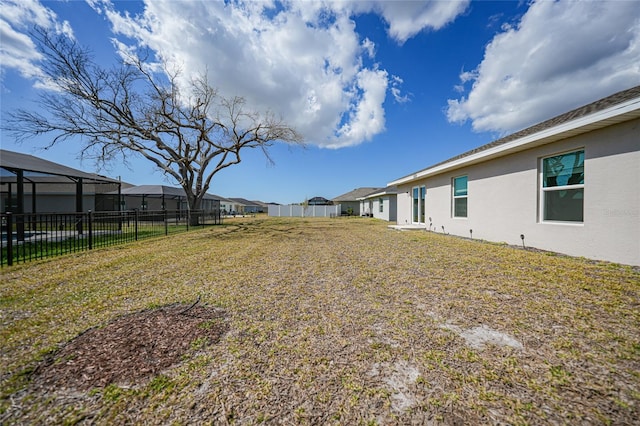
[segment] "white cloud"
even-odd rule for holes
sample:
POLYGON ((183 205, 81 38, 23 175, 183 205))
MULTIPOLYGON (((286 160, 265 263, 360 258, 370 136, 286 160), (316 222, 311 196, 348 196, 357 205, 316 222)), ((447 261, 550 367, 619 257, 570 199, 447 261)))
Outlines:
POLYGON ((369 58, 374 58, 375 56, 375 43, 373 43, 370 39, 366 38, 365 39, 362 43, 362 46, 364 50, 367 54, 369 58))
MULTIPOLYGON (((391 81, 387 72, 375 60, 376 46, 370 39, 361 37, 356 28, 354 17, 363 13, 378 13, 387 24, 388 35, 401 43, 424 29, 438 30, 467 8, 468 1, 395 2, 334 0, 300 1, 197 1, 145 0, 143 12, 137 16, 120 11, 119 7, 126 8, 126 2, 118 3, 118 8, 109 0, 85 0, 90 7, 109 21, 114 36, 113 43, 118 54, 124 55, 138 48, 149 48, 170 67, 183 70, 183 83, 189 82, 197 73, 207 72, 211 83, 225 96, 244 96, 250 105, 260 110, 269 110, 281 116, 302 133, 310 144, 334 148, 356 145, 371 139, 385 129, 385 112, 383 106, 388 91, 399 102, 405 102, 397 80, 391 81)), ((2 65, 20 69, 24 76, 36 75, 38 57, 32 41, 24 34, 37 21, 43 26, 71 32, 67 23, 59 23, 54 13, 35 0, 1 0, 3 12, 0 28, 3 38, 2 65)))
POLYGON ((388 78, 387 71, 362 69, 358 74, 356 79, 357 83, 357 88, 354 92, 355 103, 353 109, 350 113, 347 122, 343 124, 338 132, 339 138, 326 145, 327 147, 334 148, 355 145, 363 141, 369 140, 374 136, 384 130, 385 120, 385 112, 382 106, 385 96, 388 78))
MULTIPOLYGON (((144 15, 134 17, 119 13, 104 0, 99 7, 112 23, 114 33, 134 39, 141 45, 149 47, 171 63, 185 70, 185 81, 192 77, 191 73, 207 70, 212 84, 224 94, 244 96, 253 106, 274 111, 299 130, 312 145, 334 148, 356 145, 372 138, 385 129, 384 101, 389 84, 388 73, 375 64, 371 67, 363 66, 363 58, 375 59, 375 44, 367 38, 360 39, 352 17, 363 12, 379 12, 389 25, 389 34, 401 43, 425 27, 437 29, 449 22, 466 7, 467 2, 373 2, 369 1, 261 2, 202 2, 147 1, 144 15)), ((398 102, 405 101, 396 82, 392 86, 390 92, 398 102)))
POLYGON ((7 69, 15 69, 23 76, 27 78, 38 78, 42 75, 37 63, 41 59, 41 55, 37 50, 35 45, 27 33, 34 25, 62 33, 73 39, 73 33, 68 22, 59 22, 55 13, 34 0, 23 0, 19 1, 5 0, 0 3, 2 10, 0 17, 0 38, 2 42, 0 46, 0 62, 3 72, 7 69))
POLYGON ((390 91, 394 98, 397 103, 405 103, 410 101, 410 97, 409 94, 402 94, 400 87, 404 81, 398 76, 392 75, 390 82, 391 86, 390 91))
POLYGON ((452 123, 471 120, 474 130, 505 133, 518 130, 597 99, 640 83, 640 2, 632 1, 575 2, 571 1, 539 1, 532 4, 517 26, 503 26, 503 32, 497 35, 486 48, 484 59, 474 71, 460 73, 461 83, 474 82, 467 96, 448 100, 447 116, 452 123))
POLYGON ((378 10, 389 25, 388 31, 391 36, 400 43, 404 43, 407 40, 425 29, 431 29, 436 30, 440 29, 452 21, 467 8, 470 0, 436 1, 426 1, 403 0, 399 1, 385 1, 373 2, 373 9, 378 10))

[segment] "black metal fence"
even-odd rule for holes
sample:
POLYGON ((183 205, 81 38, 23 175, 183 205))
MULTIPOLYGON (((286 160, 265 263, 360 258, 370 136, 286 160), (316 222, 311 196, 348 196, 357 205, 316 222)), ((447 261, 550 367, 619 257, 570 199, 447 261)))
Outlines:
POLYGON ((18 214, 6 213, 0 214, 1 226, 0 245, 1 253, 0 266, 8 266, 33 260, 134 241, 145 238, 170 234, 222 223, 222 218, 219 210, 211 211, 143 211, 133 210, 120 212, 109 211, 105 212, 29 214, 18 214))

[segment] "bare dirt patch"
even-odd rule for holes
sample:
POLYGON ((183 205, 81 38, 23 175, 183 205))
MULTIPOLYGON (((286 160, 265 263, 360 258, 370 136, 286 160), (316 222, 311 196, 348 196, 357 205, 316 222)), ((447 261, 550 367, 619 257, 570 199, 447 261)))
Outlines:
POLYGON ((171 305, 161 308, 143 311, 118 318, 103 327, 89 329, 71 341, 42 363, 35 372, 34 382, 48 388, 87 390, 112 384, 131 385, 145 380, 180 362, 182 356, 195 347, 218 342, 227 329, 224 319, 224 311, 206 306, 171 305))

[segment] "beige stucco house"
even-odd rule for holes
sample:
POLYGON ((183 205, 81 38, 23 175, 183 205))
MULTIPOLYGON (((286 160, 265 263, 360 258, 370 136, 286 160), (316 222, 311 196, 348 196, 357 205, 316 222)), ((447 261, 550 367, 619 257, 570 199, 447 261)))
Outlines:
POLYGON ((443 162, 390 182, 398 187, 397 204, 397 225, 419 227, 449 234, 512 244, 523 244, 529 246, 571 255, 640 266, 640 85, 561 115, 443 162))
POLYGON ((397 217, 397 188, 393 186, 383 188, 379 188, 359 198, 360 208, 361 215, 389 221, 396 221, 397 217))
POLYGON ((378 187, 360 187, 336 197, 331 200, 335 206, 336 205, 341 204, 341 215, 352 215, 359 216, 365 214, 362 208, 362 203, 360 199, 374 191, 382 189, 378 187))

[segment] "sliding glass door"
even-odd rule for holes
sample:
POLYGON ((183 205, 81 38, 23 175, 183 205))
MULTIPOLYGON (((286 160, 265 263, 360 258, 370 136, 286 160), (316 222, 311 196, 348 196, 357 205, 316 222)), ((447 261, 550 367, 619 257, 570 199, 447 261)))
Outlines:
POLYGON ((416 224, 425 224, 425 212, 426 204, 425 206, 426 196, 426 189, 425 185, 420 187, 412 187, 412 208, 413 206, 412 222, 416 224))

